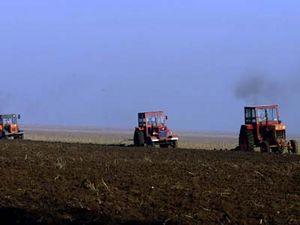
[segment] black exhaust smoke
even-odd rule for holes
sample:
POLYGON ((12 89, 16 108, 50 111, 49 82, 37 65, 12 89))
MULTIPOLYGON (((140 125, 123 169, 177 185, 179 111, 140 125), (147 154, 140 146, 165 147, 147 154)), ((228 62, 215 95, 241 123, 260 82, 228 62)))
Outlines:
POLYGON ((244 100, 246 104, 272 104, 280 101, 281 96, 283 96, 280 89, 280 83, 278 80, 272 79, 270 77, 263 75, 257 74, 255 75, 245 76, 237 82, 234 88, 234 96, 238 99, 244 100))

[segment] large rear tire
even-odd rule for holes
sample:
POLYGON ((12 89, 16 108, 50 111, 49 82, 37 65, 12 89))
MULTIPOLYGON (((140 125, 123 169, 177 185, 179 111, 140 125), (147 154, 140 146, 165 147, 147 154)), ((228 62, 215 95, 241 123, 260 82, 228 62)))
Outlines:
POLYGON ((271 149, 269 143, 266 141, 265 141, 261 143, 260 147, 261 153, 270 153, 271 151, 271 149))
POLYGON ((240 151, 244 151, 246 152, 248 151, 253 152, 254 150, 254 136, 252 132, 248 130, 246 126, 244 125, 242 125, 240 130, 239 141, 239 146, 240 151))
POLYGON ((291 147, 291 151, 293 154, 297 154, 298 152, 298 142, 295 140, 291 140, 290 143, 291 147))
POLYGON ((134 137, 134 145, 139 147, 144 146, 145 142, 144 134, 143 132, 139 130, 135 130, 134 137))

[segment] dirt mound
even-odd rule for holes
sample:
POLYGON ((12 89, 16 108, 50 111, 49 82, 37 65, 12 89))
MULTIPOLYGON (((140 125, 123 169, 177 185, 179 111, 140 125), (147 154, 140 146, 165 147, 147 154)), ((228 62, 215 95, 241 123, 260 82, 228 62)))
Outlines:
POLYGON ((86 224, 90 225, 95 224, 136 224, 140 225, 157 224, 161 225, 218 224, 300 224, 300 156, 252 153, 188 150, 113 147, 85 144, 52 143, 23 141, 24 142, 1 142, 0 149, 0 218, 1 224, 68 224, 72 225, 86 224))

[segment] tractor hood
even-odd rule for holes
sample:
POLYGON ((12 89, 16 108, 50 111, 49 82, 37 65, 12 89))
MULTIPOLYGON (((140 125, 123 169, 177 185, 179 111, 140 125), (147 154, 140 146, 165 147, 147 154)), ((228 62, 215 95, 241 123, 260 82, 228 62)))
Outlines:
POLYGON ((284 124, 276 124, 275 126, 275 130, 285 130, 286 129, 286 125, 284 124))
MULTIPOLYGON (((273 129, 273 130, 278 131, 286 130, 286 125, 282 123, 278 124, 277 123, 275 124, 273 123, 272 125, 272 123, 267 126, 273 129)), ((264 125, 266 125, 265 123, 264 125)))
MULTIPOLYGON (((271 123, 267 126, 271 127, 276 130, 286 130, 286 125, 282 123, 271 123)), ((254 129, 254 126, 251 124, 246 124, 247 129, 250 130, 254 129)), ((265 122, 264 124, 261 125, 266 126, 265 122)))

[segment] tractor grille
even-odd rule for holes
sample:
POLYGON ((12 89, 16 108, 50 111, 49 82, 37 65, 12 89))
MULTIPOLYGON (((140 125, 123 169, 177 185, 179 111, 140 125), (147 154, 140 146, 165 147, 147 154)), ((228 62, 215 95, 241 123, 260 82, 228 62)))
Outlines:
POLYGON ((160 131, 159 133, 159 137, 162 138, 166 138, 167 136, 167 131, 160 131))
POLYGON ((276 131, 276 137, 279 138, 285 139, 286 137, 285 131, 283 130, 281 131, 276 131))

